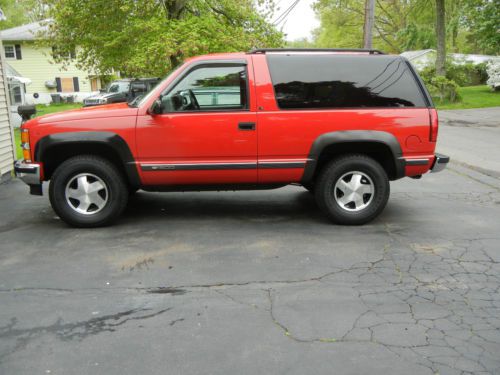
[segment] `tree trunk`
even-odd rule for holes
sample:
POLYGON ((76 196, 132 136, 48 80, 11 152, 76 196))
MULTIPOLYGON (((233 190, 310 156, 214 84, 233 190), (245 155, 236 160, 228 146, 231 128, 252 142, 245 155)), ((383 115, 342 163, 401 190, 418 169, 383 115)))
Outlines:
POLYGON ((445 19, 445 0, 436 0, 436 27, 437 45, 436 68, 436 75, 441 76, 445 76, 446 74, 445 64, 446 56, 446 42, 445 19))
POLYGON ((374 0, 365 0, 365 9, 364 26, 364 30, 363 43, 365 49, 372 49, 373 30, 374 22, 374 0))

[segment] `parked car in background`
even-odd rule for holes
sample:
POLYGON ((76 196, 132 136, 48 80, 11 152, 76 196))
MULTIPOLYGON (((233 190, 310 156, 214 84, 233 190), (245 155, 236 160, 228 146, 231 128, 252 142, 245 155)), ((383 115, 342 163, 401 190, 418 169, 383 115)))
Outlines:
POLYGON ((106 89, 97 94, 84 99, 84 106, 92 106, 123 102, 130 102, 139 96, 143 95, 148 92, 154 87, 155 87, 160 80, 159 78, 140 78, 136 79, 122 79, 114 81, 108 85, 106 89))

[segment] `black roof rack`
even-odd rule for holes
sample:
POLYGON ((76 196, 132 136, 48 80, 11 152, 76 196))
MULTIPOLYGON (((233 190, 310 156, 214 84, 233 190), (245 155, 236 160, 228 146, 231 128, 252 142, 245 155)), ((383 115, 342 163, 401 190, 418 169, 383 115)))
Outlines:
POLYGON ((258 54, 260 53, 264 54, 267 52, 363 52, 367 53, 372 54, 384 55, 385 53, 379 50, 373 49, 367 49, 345 48, 263 48, 261 49, 253 49, 248 52, 248 54, 258 54))

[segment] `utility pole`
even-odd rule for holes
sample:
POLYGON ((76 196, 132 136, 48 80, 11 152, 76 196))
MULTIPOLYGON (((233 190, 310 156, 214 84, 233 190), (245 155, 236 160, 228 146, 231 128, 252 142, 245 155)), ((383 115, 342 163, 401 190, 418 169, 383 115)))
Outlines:
POLYGON ((445 0, 435 0, 436 8, 436 24, 437 46, 436 69, 436 75, 441 76, 445 76, 446 72, 445 66, 446 54, 446 39, 445 16, 445 0))
POLYGON ((374 22, 374 14, 375 0, 365 0, 365 9, 364 26, 363 43, 365 49, 372 49, 373 30, 374 22))

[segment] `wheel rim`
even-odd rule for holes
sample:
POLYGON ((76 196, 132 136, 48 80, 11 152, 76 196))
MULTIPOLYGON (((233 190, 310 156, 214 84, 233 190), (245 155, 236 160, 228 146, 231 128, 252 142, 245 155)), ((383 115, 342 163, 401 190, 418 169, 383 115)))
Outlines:
POLYGON ((375 191, 375 187, 371 178, 365 173, 358 171, 354 171, 343 174, 337 181, 334 188, 334 196, 337 203, 342 209, 353 212, 363 210, 372 202, 375 191))
POLYGON ((107 186, 101 178, 93 174, 87 173, 83 173, 77 175, 70 179, 66 186, 65 193, 66 200, 70 208, 81 214, 88 215, 92 215, 101 211, 106 205, 109 199, 109 194, 107 186))

